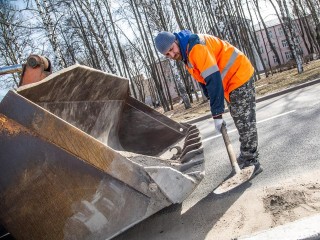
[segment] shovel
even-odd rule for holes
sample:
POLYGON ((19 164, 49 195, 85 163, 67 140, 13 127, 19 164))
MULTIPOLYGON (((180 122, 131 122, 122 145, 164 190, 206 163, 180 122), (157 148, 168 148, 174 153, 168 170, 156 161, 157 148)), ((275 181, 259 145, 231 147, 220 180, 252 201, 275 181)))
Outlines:
POLYGON ((228 135, 225 123, 223 123, 221 129, 221 131, 223 138, 233 170, 234 175, 223 182, 214 191, 215 194, 221 194, 229 191, 237 187, 243 183, 251 179, 252 176, 254 171, 254 166, 250 166, 243 169, 240 169, 232 146, 228 135))

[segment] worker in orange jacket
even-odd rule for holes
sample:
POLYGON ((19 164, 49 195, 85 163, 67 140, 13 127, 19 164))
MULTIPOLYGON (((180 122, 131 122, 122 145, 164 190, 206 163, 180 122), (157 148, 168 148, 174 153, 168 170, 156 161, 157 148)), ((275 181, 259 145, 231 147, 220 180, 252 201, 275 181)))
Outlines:
POLYGON ((155 38, 155 45, 159 52, 171 59, 178 61, 183 61, 188 71, 200 84, 203 87, 204 93, 210 101, 210 106, 215 125, 216 130, 220 132, 222 124, 226 124, 222 117, 225 108, 224 103, 225 98, 230 112, 240 136, 240 153, 237 159, 240 167, 243 168, 250 166, 255 166, 254 174, 256 175, 262 171, 258 157, 258 140, 256 124, 255 101, 255 91, 253 77, 254 69, 249 60, 241 51, 229 43, 211 35, 203 34, 192 34, 189 30, 184 30, 177 33, 172 33, 164 31, 160 32, 155 38))

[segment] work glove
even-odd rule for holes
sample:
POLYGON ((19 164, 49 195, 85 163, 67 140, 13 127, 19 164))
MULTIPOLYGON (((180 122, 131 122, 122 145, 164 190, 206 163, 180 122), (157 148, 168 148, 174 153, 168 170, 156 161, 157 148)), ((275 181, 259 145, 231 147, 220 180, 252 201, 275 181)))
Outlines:
POLYGON ((221 128, 223 124, 226 125, 226 122, 222 119, 224 118, 214 118, 215 127, 216 131, 219 131, 217 132, 221 133, 221 128))

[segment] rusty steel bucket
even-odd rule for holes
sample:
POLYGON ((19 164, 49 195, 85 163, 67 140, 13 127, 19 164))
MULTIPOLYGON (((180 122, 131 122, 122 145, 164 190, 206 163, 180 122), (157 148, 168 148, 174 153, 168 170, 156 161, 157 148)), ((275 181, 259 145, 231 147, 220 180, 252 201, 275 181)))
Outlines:
POLYGON ((199 130, 194 126, 178 123, 157 112, 151 108, 129 96, 129 80, 80 65, 75 65, 52 74, 39 82, 20 87, 16 92, 10 90, 0 104, 0 223, 17 239, 110 239, 158 211, 174 203, 181 203, 191 193, 204 177, 204 158, 199 130))

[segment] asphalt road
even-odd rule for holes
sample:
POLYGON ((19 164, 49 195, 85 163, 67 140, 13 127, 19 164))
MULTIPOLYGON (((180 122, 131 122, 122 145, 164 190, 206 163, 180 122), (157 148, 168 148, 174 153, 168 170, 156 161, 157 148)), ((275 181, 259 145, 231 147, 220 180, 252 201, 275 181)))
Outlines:
MULTIPOLYGON (((206 164, 206 175, 204 179, 195 191, 181 204, 171 206, 159 212, 128 230, 116 238, 117 240, 124 239, 205 239, 214 224, 240 196, 244 191, 262 188, 311 171, 320 170, 320 159, 319 155, 320 143, 320 84, 304 88, 257 103, 257 115, 260 158, 264 171, 250 182, 245 184, 225 195, 216 195, 211 192, 229 175, 231 168, 221 135, 215 133, 213 120, 207 120, 196 123, 202 135, 206 164)), ((230 139, 237 154, 239 147, 237 133, 230 115, 228 113, 223 116, 226 121, 230 139)))
MULTIPOLYGON (((298 174, 320 168, 319 148, 320 130, 320 97, 319 93, 320 89, 320 83, 309 87, 300 89, 296 91, 261 102, 257 104, 257 122, 259 142, 260 161, 265 170, 263 175, 254 180, 254 187, 259 187, 264 186, 271 182, 284 180, 294 174, 298 174)), ((228 171, 230 167, 228 162, 227 155, 223 149, 222 138, 216 134, 212 134, 214 126, 212 119, 197 124, 202 134, 207 162, 213 159, 217 159, 217 163, 212 166, 214 169, 219 168, 220 172, 214 173, 215 177, 218 181, 224 177, 221 171, 228 171), (221 163, 225 160, 225 165, 221 163)), ((236 131, 232 119, 229 114, 225 115, 230 138, 237 153, 239 148, 238 140, 238 135, 236 131)), ((211 169, 209 162, 208 169, 211 169)))

